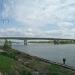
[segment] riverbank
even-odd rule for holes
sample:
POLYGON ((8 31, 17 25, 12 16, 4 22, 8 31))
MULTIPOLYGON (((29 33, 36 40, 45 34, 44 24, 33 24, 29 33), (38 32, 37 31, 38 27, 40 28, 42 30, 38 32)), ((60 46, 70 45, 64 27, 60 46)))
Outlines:
POLYGON ((8 55, 7 54, 5 51, 0 50, 0 75, 31 75, 30 69, 29 69, 19 62, 15 60, 8 55))
POLYGON ((24 53, 14 49, 9 49, 5 50, 2 51, 5 51, 5 55, 15 60, 20 63, 24 66, 30 69, 30 70, 32 74, 33 75, 37 75, 35 74, 42 75, 68 75, 66 74, 71 75, 75 75, 75 69, 69 66, 61 64, 54 62, 41 58, 35 57, 37 56, 32 56, 26 53, 24 53))

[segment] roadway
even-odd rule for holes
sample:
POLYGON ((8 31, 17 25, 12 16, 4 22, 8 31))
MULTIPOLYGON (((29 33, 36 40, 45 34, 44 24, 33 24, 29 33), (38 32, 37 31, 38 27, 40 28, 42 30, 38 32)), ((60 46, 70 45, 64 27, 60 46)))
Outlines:
POLYGON ((71 39, 59 38, 48 38, 36 37, 0 37, 0 39, 10 39, 23 40, 75 40, 75 39, 71 39))

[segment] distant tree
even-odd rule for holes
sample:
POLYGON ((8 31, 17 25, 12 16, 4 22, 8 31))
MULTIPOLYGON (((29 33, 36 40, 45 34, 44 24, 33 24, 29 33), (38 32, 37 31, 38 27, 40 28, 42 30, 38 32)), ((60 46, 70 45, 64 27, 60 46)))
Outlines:
POLYGON ((7 49, 11 48, 12 44, 11 45, 11 41, 9 41, 6 39, 4 44, 3 49, 7 49))
POLYGON ((8 45, 10 49, 12 46, 12 42, 10 41, 8 41, 8 45))

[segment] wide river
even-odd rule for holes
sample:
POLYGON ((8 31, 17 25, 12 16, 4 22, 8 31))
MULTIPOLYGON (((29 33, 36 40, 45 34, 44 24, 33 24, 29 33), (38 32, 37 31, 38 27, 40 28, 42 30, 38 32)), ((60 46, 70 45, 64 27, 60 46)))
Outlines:
POLYGON ((70 66, 75 67, 75 44, 69 44, 55 45, 47 43, 28 43, 28 45, 26 46, 22 44, 14 45, 13 44, 13 48, 14 48, 23 52, 27 53, 31 55, 36 56, 50 60, 55 62, 62 63, 62 59, 65 58, 66 58, 66 64, 70 66))

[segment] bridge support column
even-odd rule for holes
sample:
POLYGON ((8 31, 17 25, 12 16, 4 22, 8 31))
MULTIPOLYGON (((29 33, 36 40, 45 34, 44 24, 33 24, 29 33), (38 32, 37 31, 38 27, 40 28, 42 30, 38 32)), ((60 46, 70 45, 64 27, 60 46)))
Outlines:
POLYGON ((24 40, 24 45, 27 45, 27 40, 24 40))

